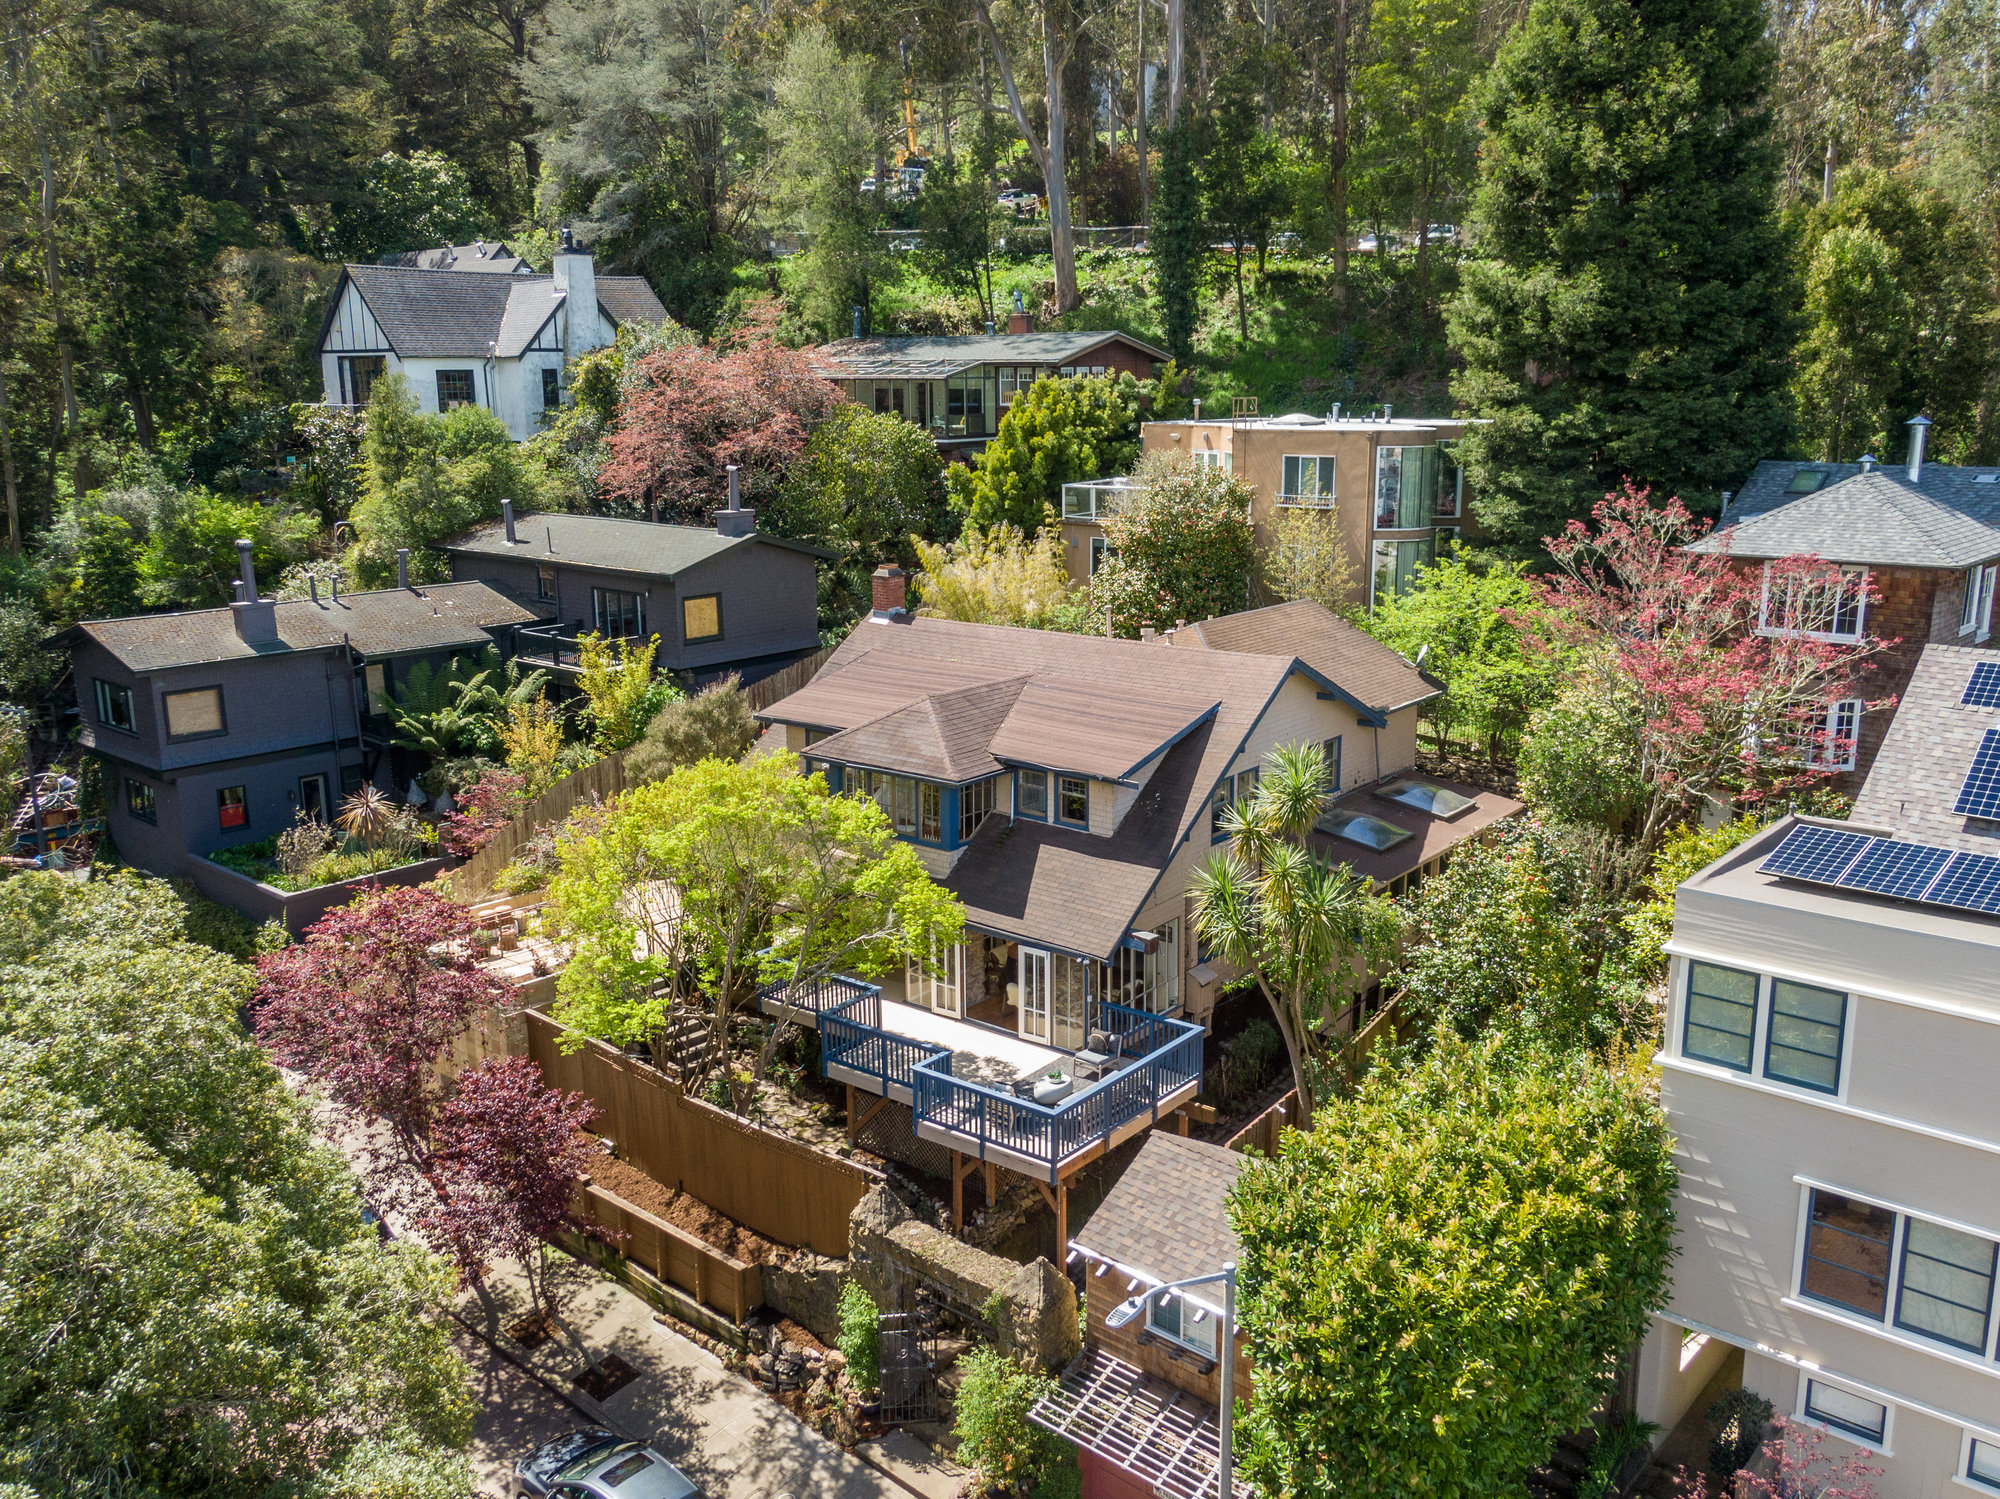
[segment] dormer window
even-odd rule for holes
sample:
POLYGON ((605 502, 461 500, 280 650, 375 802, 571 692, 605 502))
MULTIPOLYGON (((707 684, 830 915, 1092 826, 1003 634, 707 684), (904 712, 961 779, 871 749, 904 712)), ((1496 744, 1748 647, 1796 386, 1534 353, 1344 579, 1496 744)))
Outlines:
POLYGON ((1059 776, 1057 780, 1057 815, 1059 821, 1080 826, 1087 826, 1089 818, 1088 783, 1083 777, 1059 776))

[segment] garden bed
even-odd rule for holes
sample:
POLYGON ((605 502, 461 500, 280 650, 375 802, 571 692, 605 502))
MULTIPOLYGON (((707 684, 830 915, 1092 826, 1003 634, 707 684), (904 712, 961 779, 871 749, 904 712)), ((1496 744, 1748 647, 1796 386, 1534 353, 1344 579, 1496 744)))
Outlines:
POLYGON ((590 1176, 591 1181, 656 1217, 688 1233, 737 1260, 750 1264, 770 1264, 793 1252, 739 1224, 685 1192, 668 1188, 631 1164, 610 1156, 600 1156, 592 1160, 590 1176))
POLYGON ((420 852, 415 858, 405 849, 391 849, 330 852, 316 859, 302 875, 289 874, 277 864, 277 837, 212 852, 206 856, 210 861, 262 885, 291 895, 351 881, 382 875, 426 861, 427 855, 420 852))

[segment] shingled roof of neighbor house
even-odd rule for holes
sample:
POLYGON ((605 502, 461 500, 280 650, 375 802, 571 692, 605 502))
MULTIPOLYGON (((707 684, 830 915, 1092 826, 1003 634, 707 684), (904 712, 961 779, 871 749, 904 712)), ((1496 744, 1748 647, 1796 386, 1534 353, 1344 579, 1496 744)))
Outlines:
MULTIPOLYGON (((342 275, 353 284, 395 353, 404 358, 518 356, 565 298, 550 275, 485 275, 394 266, 347 265, 342 275)), ((644 278, 600 275, 594 278, 599 307, 617 323, 664 323, 669 317, 644 278)), ((340 300, 337 295, 330 304, 321 335, 322 345, 340 300)))
MULTIPOLYGON (((1154 1129, 1122 1175, 1072 1239, 1088 1255, 1112 1261, 1124 1270, 1161 1284, 1213 1273, 1241 1257, 1240 1243, 1229 1221, 1226 1199, 1249 1158, 1220 1146, 1154 1129)), ((1201 1301, 1220 1300, 1219 1287, 1194 1293, 1201 1301)))
POLYGON ((1852 809, 1853 822, 1880 826, 1929 844, 1992 854, 2000 853, 2000 824, 1955 813, 1953 809, 1987 731, 2000 730, 2000 707, 1963 703, 1975 667, 1981 664, 2000 665, 2000 651, 1970 647, 1930 645, 1925 648, 1897 706, 1893 720, 1852 809))
POLYGON ((2000 557, 2000 470, 1925 463, 1918 483, 1911 483, 1906 466, 1877 467, 1865 473, 1858 464, 1767 461, 1759 464, 1724 518, 1727 523, 1689 550, 1759 559, 1808 555, 1839 563, 1933 569, 1961 569, 2000 557), (1812 483, 1819 476, 1816 487, 1798 493, 1793 486, 1812 483))
POLYGON ((923 337, 865 337, 836 340, 809 350, 816 372, 827 378, 932 379, 987 364, 1068 366, 1109 342, 1124 341, 1158 362, 1169 358, 1168 352, 1117 330, 923 337))
POLYGON ((661 524, 642 520, 560 513, 517 516, 517 543, 508 543, 504 522, 488 523, 440 545, 447 554, 496 556, 528 561, 552 560, 573 565, 671 578, 736 548, 763 544, 827 559, 831 552, 757 531, 738 537, 723 536, 712 528, 661 524))
POLYGON ((1354 704, 1382 714, 1440 697, 1444 688, 1424 675, 1405 658, 1314 601, 1299 600, 1231 615, 1219 616, 1171 632, 1175 646, 1237 652, 1294 655, 1339 686, 1354 704))
POLYGON ((231 609, 225 608, 82 622, 57 639, 90 638, 134 672, 337 647, 345 641, 361 655, 375 657, 492 645, 491 630, 548 617, 504 590, 484 582, 463 582, 338 595, 274 603, 277 640, 253 646, 238 635, 231 609))

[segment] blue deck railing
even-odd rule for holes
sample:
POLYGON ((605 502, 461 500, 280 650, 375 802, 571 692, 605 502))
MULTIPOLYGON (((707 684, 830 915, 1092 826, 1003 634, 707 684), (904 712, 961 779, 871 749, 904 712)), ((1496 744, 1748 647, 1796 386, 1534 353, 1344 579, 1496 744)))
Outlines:
POLYGON ((822 1074, 837 1066, 875 1080, 886 1097, 892 1085, 912 1091, 914 1071, 923 1063, 939 1061, 948 1073, 952 1054, 948 1048, 892 1033, 882 1028, 880 989, 873 985, 857 985, 863 992, 819 1016, 822 1074))
POLYGON ((783 980, 764 985, 758 991, 760 1006, 767 1014, 775 1008, 789 1008, 821 1017, 866 996, 873 995, 879 999, 880 987, 857 979, 840 975, 828 975, 800 983, 783 980))

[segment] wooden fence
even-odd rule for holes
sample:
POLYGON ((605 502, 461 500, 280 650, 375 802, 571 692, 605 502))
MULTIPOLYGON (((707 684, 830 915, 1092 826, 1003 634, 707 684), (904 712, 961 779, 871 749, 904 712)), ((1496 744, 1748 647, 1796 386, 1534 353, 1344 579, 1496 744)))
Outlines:
MULTIPOLYGON (((1294 1088, 1224 1143, 1229 1150, 1241 1152, 1253 1147, 1267 1156, 1276 1156, 1282 1129, 1299 1125, 1298 1095, 1294 1088)), ((1364 1026, 1355 1041, 1355 1062, 1358 1069, 1377 1045, 1397 1034, 1397 999, 1395 995, 1364 1026)))
POLYGON ((523 1014, 525 1047, 550 1085, 582 1093, 600 1109, 591 1128, 611 1141, 618 1155, 663 1185, 681 1189, 740 1224, 771 1240, 843 1259, 849 1252, 849 1216, 864 1194, 881 1180, 878 1174, 683 1094, 676 1083, 658 1070, 603 1043, 583 1038, 578 1049, 565 1054, 558 1044, 563 1027, 538 1009, 523 1014))
POLYGON ((609 801, 625 788, 626 752, 617 752, 591 764, 558 781, 507 823, 502 825, 487 844, 469 857, 451 874, 453 895, 466 903, 487 892, 521 846, 531 838, 539 825, 565 820, 576 807, 595 801, 609 801))
POLYGON ((593 1183, 582 1188, 582 1214, 620 1237, 613 1246, 621 1255, 735 1322, 742 1323, 763 1301, 761 1267, 734 1259, 700 1239, 593 1183))
POLYGON ((743 691, 752 713, 763 711, 782 698, 801 689, 811 681, 833 653, 834 647, 828 646, 772 675, 750 684, 743 691))

